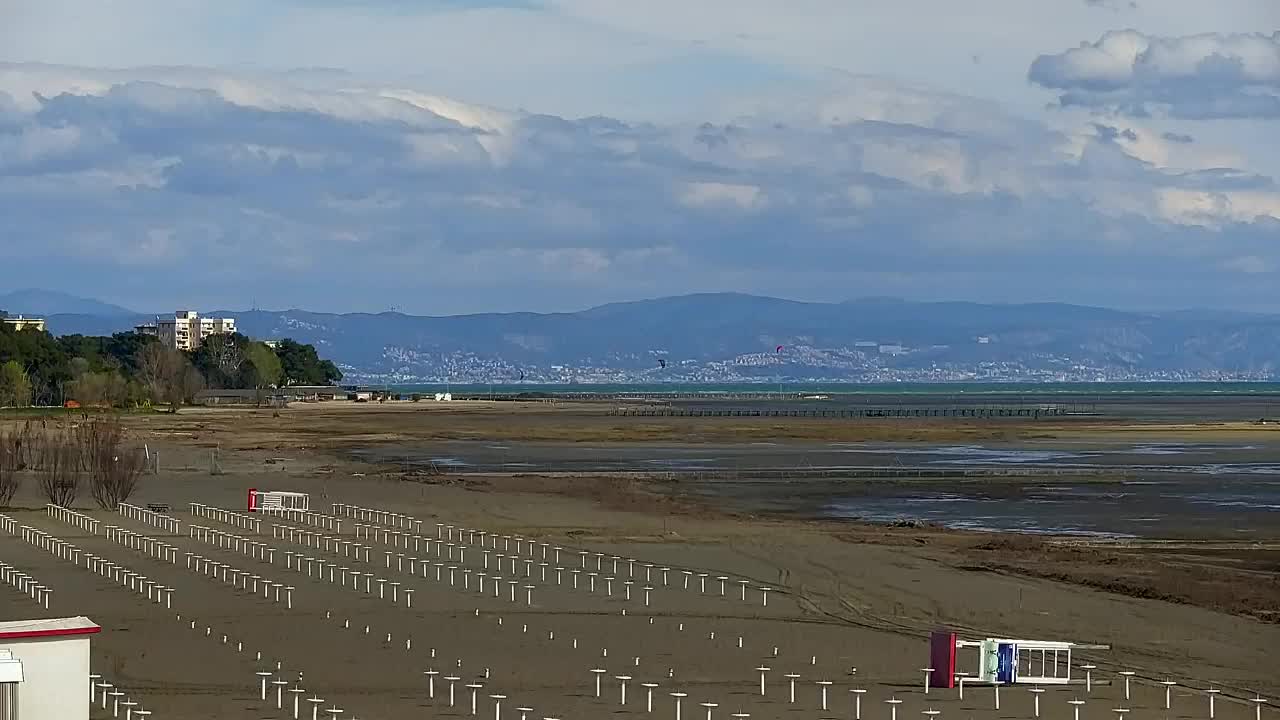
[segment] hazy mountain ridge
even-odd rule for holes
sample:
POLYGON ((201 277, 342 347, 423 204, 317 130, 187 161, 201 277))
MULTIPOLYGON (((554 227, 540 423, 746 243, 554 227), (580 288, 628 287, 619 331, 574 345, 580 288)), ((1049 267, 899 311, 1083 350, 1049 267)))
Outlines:
MULTIPOLYGON (((328 314, 305 311, 207 311, 211 315, 235 317, 242 331, 260 339, 289 337, 314 345, 354 376, 411 379, 515 380, 523 373, 537 379, 563 379, 564 373, 632 373, 648 379, 724 376, 869 379, 869 373, 902 372, 990 373, 992 367, 1007 374, 1029 371, 1275 375, 1280 357, 1280 316, 1199 310, 1168 313, 1140 313, 1062 304, 995 305, 961 302, 922 303, 879 298, 838 303, 811 303, 739 294, 702 294, 605 305, 574 313, 496 313, 438 317, 385 313, 328 314)), ((51 332, 103 333, 124 330, 155 315, 103 317, 91 314, 54 314, 49 317, 51 332)))
POLYGON ((132 310, 96 300, 77 297, 63 292, 37 289, 21 289, 0 294, 0 310, 15 315, 20 314, 38 316, 61 314, 79 314, 118 318, 137 314, 132 310))

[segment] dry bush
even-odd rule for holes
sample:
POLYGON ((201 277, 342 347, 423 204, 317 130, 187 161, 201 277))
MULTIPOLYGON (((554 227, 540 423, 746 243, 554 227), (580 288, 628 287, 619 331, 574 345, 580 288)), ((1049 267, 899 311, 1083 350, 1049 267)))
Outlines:
POLYGON ((0 507, 8 508, 20 487, 22 478, 21 471, 24 467, 22 453, 23 436, 17 431, 7 431, 0 435, 0 507))
POLYGON ((167 348, 158 343, 151 343, 141 350, 138 357, 139 378, 143 386, 147 388, 153 401, 159 404, 168 404, 171 412, 176 413, 182 404, 193 402, 195 395, 205 387, 205 379, 191 363, 185 353, 172 348, 167 348))
POLYGON ((39 469, 38 474, 41 490, 49 503, 62 507, 70 507, 78 496, 82 481, 80 451, 73 439, 62 433, 49 433, 39 437, 39 469))
POLYGON ((33 468, 38 462, 38 451, 35 428, 32 420, 27 420, 22 426, 20 430, 14 431, 11 435, 11 448, 16 455, 17 469, 19 471, 33 468))
POLYGON ((96 420, 82 425, 77 431, 83 463, 87 466, 90 494, 102 509, 114 511, 133 494, 138 485, 145 466, 145 455, 141 448, 127 446, 124 430, 118 420, 96 420))

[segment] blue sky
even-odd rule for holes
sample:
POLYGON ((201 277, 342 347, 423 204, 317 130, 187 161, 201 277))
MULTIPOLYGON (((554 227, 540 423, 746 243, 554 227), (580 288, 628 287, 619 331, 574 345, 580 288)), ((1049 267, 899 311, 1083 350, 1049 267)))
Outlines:
POLYGON ((145 1, 18 0, 6 3, 0 34, 0 235, 9 259, 0 266, 0 287, 52 286, 142 309, 258 306, 430 313, 573 309, 610 301, 708 290, 732 290, 820 300, 873 295, 1008 302, 1063 301, 1145 309, 1209 306, 1280 312, 1276 273, 1280 270, 1280 142, 1280 5, 1265 1, 994 0, 964 5, 941 1, 617 0, 145 1))

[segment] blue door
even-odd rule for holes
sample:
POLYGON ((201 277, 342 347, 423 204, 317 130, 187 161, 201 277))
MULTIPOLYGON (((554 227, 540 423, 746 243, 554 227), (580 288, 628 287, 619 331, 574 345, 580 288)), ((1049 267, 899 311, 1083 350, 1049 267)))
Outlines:
POLYGON ((998 646, 997 657, 997 679, 1000 683, 1007 684, 1011 684, 1017 682, 1017 665, 1016 661, 1017 651, 1017 645, 1010 643, 1003 643, 998 646))

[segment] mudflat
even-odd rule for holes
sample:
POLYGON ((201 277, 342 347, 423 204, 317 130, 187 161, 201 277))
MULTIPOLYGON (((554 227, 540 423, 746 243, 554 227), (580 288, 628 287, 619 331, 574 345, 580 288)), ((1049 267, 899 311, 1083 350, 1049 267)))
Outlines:
MULTIPOLYGON (((433 449, 460 442, 540 448, 568 463, 573 447, 607 456, 654 444, 772 444, 801 458, 813 443, 889 444, 893 447, 1103 445, 1119 442, 1219 444, 1228 463, 1277 441, 1277 429, 1249 422, 1169 422, 1098 418, 1016 421, 614 417, 597 404, 302 404, 278 410, 201 410, 125 417, 130 433, 160 455, 159 474, 147 476, 135 503, 167 503, 182 521, 245 534, 245 530, 186 514, 189 501, 243 510, 247 488, 310 492, 313 510, 329 514, 332 502, 389 510, 422 520, 429 538, 448 525, 562 547, 560 583, 534 550, 520 551, 517 594, 532 584, 532 605, 505 586, 477 590, 483 563, 499 563, 468 542, 465 557, 409 575, 395 566, 413 550, 370 541, 378 557, 360 569, 416 591, 412 607, 271 563, 133 520, 80 507, 102 520, 295 587, 293 609, 220 581, 85 532, 46 515, 33 482, 27 482, 7 515, 175 588, 172 611, 5 533, 2 557, 55 590, 48 612, 6 586, 0 600, 6 618, 86 614, 105 628, 94 640, 95 669, 134 694, 160 717, 215 718, 232 711, 292 715, 258 699, 256 671, 280 661, 281 676, 353 717, 470 716, 470 682, 478 683, 478 713, 495 713, 493 694, 506 694, 502 714, 562 718, 645 712, 643 682, 655 682, 659 712, 672 712, 672 691, 688 692, 683 712, 702 716, 701 702, 717 702, 715 713, 807 717, 819 712, 817 679, 833 681, 833 706, 848 715, 852 688, 865 689, 869 715, 896 695, 906 716, 937 704, 947 713, 990 713, 990 691, 923 696, 919 687, 929 631, 946 626, 970 638, 1016 637, 1110 644, 1112 649, 1087 654, 1100 680, 1128 668, 1144 678, 1130 703, 1138 717, 1203 717, 1201 690, 1212 684, 1233 697, 1280 694, 1272 667, 1280 636, 1280 527, 1260 526, 1243 539, 1185 522, 1136 538, 961 531, 920 523, 874 523, 828 517, 821 498, 850 488, 835 477, 773 478, 767 491, 730 473, 663 468, 473 468, 405 461, 405 448, 433 449), (1164 677, 1181 682, 1172 711, 1163 710, 1164 677), (784 672, 801 675, 800 703, 789 703, 784 672), (620 675, 631 676, 627 706, 619 704, 620 675), (427 670, 438 670, 435 699, 427 698, 427 670), (459 677, 450 709, 444 673, 459 677), (605 670, 601 698, 595 698, 593 669, 605 670), (766 696, 759 696, 759 666, 768 666, 766 696)), ((873 494, 903 483, 935 493, 965 494, 976 484, 1009 493, 1046 478, 1006 467, 998 477, 859 478, 859 492, 873 494)), ((318 557, 326 552, 301 540, 272 535, 266 521, 260 539, 278 551, 318 557)), ((1003 713, 1026 718, 1032 697, 1009 690, 1003 713)), ((1121 704, 1119 682, 1095 686, 1090 702, 1121 704)), ((1219 717, 1253 717, 1252 705, 1224 700, 1219 717)), ((1103 468, 1078 481, 1112 483, 1124 468, 1103 468)), ((1073 687, 1050 697, 1061 714, 1073 687)))

